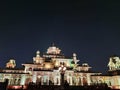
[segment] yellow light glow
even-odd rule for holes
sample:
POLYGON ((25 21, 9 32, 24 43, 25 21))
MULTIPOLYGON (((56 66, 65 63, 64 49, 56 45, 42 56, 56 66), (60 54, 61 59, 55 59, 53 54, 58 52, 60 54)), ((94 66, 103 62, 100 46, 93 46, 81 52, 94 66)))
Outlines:
POLYGON ((67 65, 68 66, 69 66, 68 62, 67 65))
POLYGON ((56 61, 55 66, 59 66, 59 65, 56 61))
POLYGON ((46 65, 46 68, 50 68, 50 65, 46 65))

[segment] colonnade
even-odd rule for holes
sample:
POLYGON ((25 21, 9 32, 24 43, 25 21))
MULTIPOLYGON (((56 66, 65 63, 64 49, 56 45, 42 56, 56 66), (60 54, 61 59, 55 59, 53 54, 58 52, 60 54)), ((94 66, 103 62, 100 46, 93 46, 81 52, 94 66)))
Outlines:
MULTIPOLYGON (((35 72, 32 77, 33 84, 34 83, 40 83, 42 85, 50 85, 51 84, 56 85, 60 85, 61 83, 61 78, 59 73, 58 75, 54 74, 55 75, 50 74, 46 75, 48 74, 44 75, 39 75, 35 72), (50 76, 51 75, 53 76, 50 76)), ((64 82, 66 80, 69 84, 70 85, 81 86, 86 85, 90 85, 91 83, 90 75, 88 74, 83 75, 85 74, 78 74, 78 76, 75 75, 71 76, 66 74, 65 76, 64 74, 64 82)))

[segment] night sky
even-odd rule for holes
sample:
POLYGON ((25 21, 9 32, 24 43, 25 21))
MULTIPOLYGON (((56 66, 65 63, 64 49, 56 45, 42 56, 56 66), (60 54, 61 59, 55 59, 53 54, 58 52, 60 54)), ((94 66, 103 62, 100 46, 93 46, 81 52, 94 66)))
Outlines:
POLYGON ((37 50, 40 50, 41 54, 46 52, 48 47, 52 45, 52 43, 53 43, 61 49, 63 54, 66 56, 72 57, 72 53, 76 53, 79 60, 80 60, 80 64, 86 62, 91 66, 93 71, 95 71, 106 72, 108 69, 107 65, 109 60, 109 56, 116 55, 120 56, 120 4, 117 2, 113 2, 112 0, 106 1, 98 0, 90 1, 92 0, 85 1, 87 0, 73 0, 65 1, 58 0, 54 1, 50 0, 39 0, 39 2, 35 1, 36 2, 29 2, 18 0, 13 1, 9 0, 9 2, 1 2, 0 5, 0 67, 5 67, 6 62, 8 62, 8 60, 12 58, 16 60, 17 66, 17 67, 21 67, 21 64, 27 62, 31 62, 33 57, 34 57, 37 50))

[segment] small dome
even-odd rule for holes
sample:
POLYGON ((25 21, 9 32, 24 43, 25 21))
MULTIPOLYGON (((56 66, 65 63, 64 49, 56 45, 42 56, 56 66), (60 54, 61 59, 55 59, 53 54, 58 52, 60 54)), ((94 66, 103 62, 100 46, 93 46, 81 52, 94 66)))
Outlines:
POLYGON ((88 67, 89 66, 88 63, 83 63, 82 66, 88 67))
POLYGON ((40 53, 40 51, 37 51, 36 54, 39 55, 40 53))
POLYGON ((76 57, 77 56, 76 53, 73 53, 73 56, 76 57))

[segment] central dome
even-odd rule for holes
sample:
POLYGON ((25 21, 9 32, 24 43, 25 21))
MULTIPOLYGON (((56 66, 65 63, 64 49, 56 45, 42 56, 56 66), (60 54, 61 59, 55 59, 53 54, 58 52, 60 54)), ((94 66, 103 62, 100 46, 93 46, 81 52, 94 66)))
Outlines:
POLYGON ((47 54, 60 54, 61 50, 55 46, 54 47, 54 43, 52 46, 47 49, 47 54))
POLYGON ((60 49, 53 44, 53 45, 48 48, 46 53, 44 54, 43 55, 44 58, 64 58, 64 55, 62 54, 60 49))

